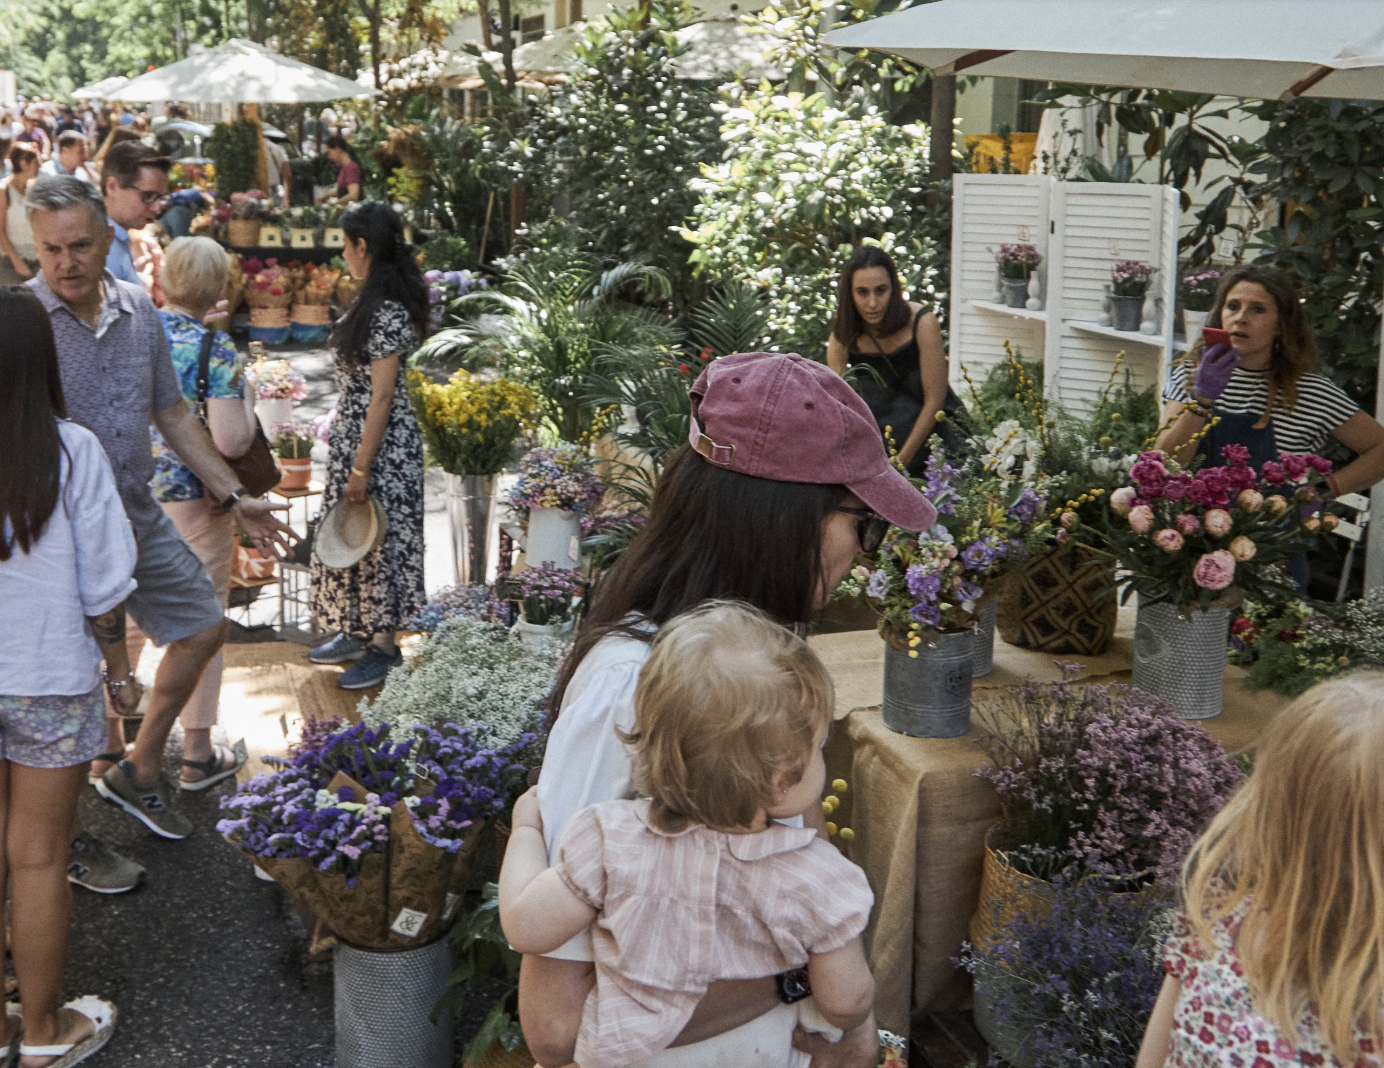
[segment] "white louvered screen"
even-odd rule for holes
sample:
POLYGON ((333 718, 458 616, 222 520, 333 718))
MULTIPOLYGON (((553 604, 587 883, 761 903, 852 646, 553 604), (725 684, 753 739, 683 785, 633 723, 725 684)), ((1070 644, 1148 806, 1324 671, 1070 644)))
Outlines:
POLYGON ((1001 244, 1023 242, 1036 245, 1045 260, 1039 278, 1046 279, 1050 229, 1049 206, 1054 180, 1046 176, 965 174, 954 178, 952 265, 949 329, 950 341, 950 376, 954 386, 966 396, 962 364, 977 383, 1003 358, 1006 339, 1029 358, 1041 358, 1044 349, 1045 317, 1042 313, 1011 314, 989 305, 997 298, 998 277, 994 254, 1001 244))
POLYGON ((1171 187, 1116 183, 1059 182, 1046 176, 966 174, 954 179, 950 344, 951 381, 966 398, 962 365, 977 382, 1002 358, 1006 339, 1027 358, 1043 358, 1046 394, 1077 412, 1090 406, 1106 386, 1121 350, 1135 386, 1162 385, 1173 351, 1173 299, 1176 285, 1177 193, 1171 187), (1157 328, 1153 334, 1119 332, 1101 324, 1102 300, 1112 266, 1119 260, 1143 260, 1159 268, 1146 302, 1157 328), (1040 272, 1044 310, 1010 312, 993 304, 998 284, 993 252, 1001 243, 1027 241, 1037 246, 1045 259, 1040 272))

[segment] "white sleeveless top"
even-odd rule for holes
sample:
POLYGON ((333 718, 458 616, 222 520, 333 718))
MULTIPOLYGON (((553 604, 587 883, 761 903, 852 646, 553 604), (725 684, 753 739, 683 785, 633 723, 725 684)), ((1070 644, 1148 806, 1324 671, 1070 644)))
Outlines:
POLYGON ((26 210, 26 196, 18 191, 11 182, 6 188, 8 199, 8 208, 5 221, 6 231, 10 241, 18 254, 23 258, 31 261, 37 258, 35 245, 26 210))

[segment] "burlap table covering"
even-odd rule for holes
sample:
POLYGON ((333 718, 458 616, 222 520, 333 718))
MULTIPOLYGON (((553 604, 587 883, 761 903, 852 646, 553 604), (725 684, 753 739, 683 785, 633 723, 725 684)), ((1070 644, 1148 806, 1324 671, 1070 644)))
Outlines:
MULTIPOLYGON (((959 1006, 969 994, 967 978, 954 964, 978 901, 985 832, 1001 815, 994 791, 974 774, 984 759, 976 731, 955 739, 914 739, 885 729, 880 714, 883 644, 873 630, 813 637, 812 642, 836 682, 838 723, 827 748, 828 779, 843 778, 850 784, 832 821, 855 832, 853 841, 843 844, 847 856, 864 869, 877 899, 864 942, 877 985, 876 1006, 880 1027, 907 1035, 910 1018, 959 1006)), ((1223 713, 1202 723, 1231 753, 1248 748, 1286 700, 1268 692, 1247 692, 1241 684, 1242 670, 1229 667, 1223 713)), ((975 703, 994 701, 999 691, 1030 677, 1049 682, 1061 677, 1051 655, 1010 646, 996 638, 994 673, 975 682, 975 703)), ((1132 668, 1133 607, 1122 609, 1114 641, 1105 656, 1064 658, 1086 665, 1077 682, 1129 682, 1132 668)))

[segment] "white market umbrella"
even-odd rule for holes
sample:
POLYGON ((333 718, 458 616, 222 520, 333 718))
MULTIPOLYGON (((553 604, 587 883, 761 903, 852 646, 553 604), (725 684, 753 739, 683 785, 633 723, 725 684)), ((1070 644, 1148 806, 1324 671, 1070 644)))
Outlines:
POLYGON ((130 82, 128 77, 116 75, 77 89, 72 94, 73 98, 81 100, 90 99, 107 99, 109 95, 130 82))
POLYGON ((255 42, 234 38, 221 45, 136 78, 111 95, 110 99, 126 102, 174 100, 191 103, 307 103, 374 95, 378 92, 356 82, 281 55, 255 42))
POLYGON ((1267 99, 1307 96, 1384 100, 1384 5, 1377 0, 939 0, 834 31, 825 37, 826 44, 845 49, 871 49, 893 54, 938 73, 1175 90, 1267 99))

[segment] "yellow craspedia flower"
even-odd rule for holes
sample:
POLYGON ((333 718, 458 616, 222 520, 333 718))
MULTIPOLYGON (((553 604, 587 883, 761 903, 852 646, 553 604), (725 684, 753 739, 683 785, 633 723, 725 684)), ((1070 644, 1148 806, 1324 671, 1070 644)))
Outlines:
POLYGON ((839 797, 834 795, 830 795, 824 800, 834 808, 838 807, 841 803, 839 797))
POLYGON ((838 829, 835 823, 827 822, 826 826, 829 836, 834 836, 838 833, 838 829))
POLYGON ((829 801, 825 800, 822 803, 822 807, 824 815, 829 816, 833 813, 834 807, 829 801))
POLYGON ((847 792, 848 786, 846 780, 838 778, 832 781, 831 785, 833 790, 839 793, 847 792))
POLYGON ((840 828, 839 835, 844 841, 851 841, 855 837, 852 829, 848 827, 840 828))

